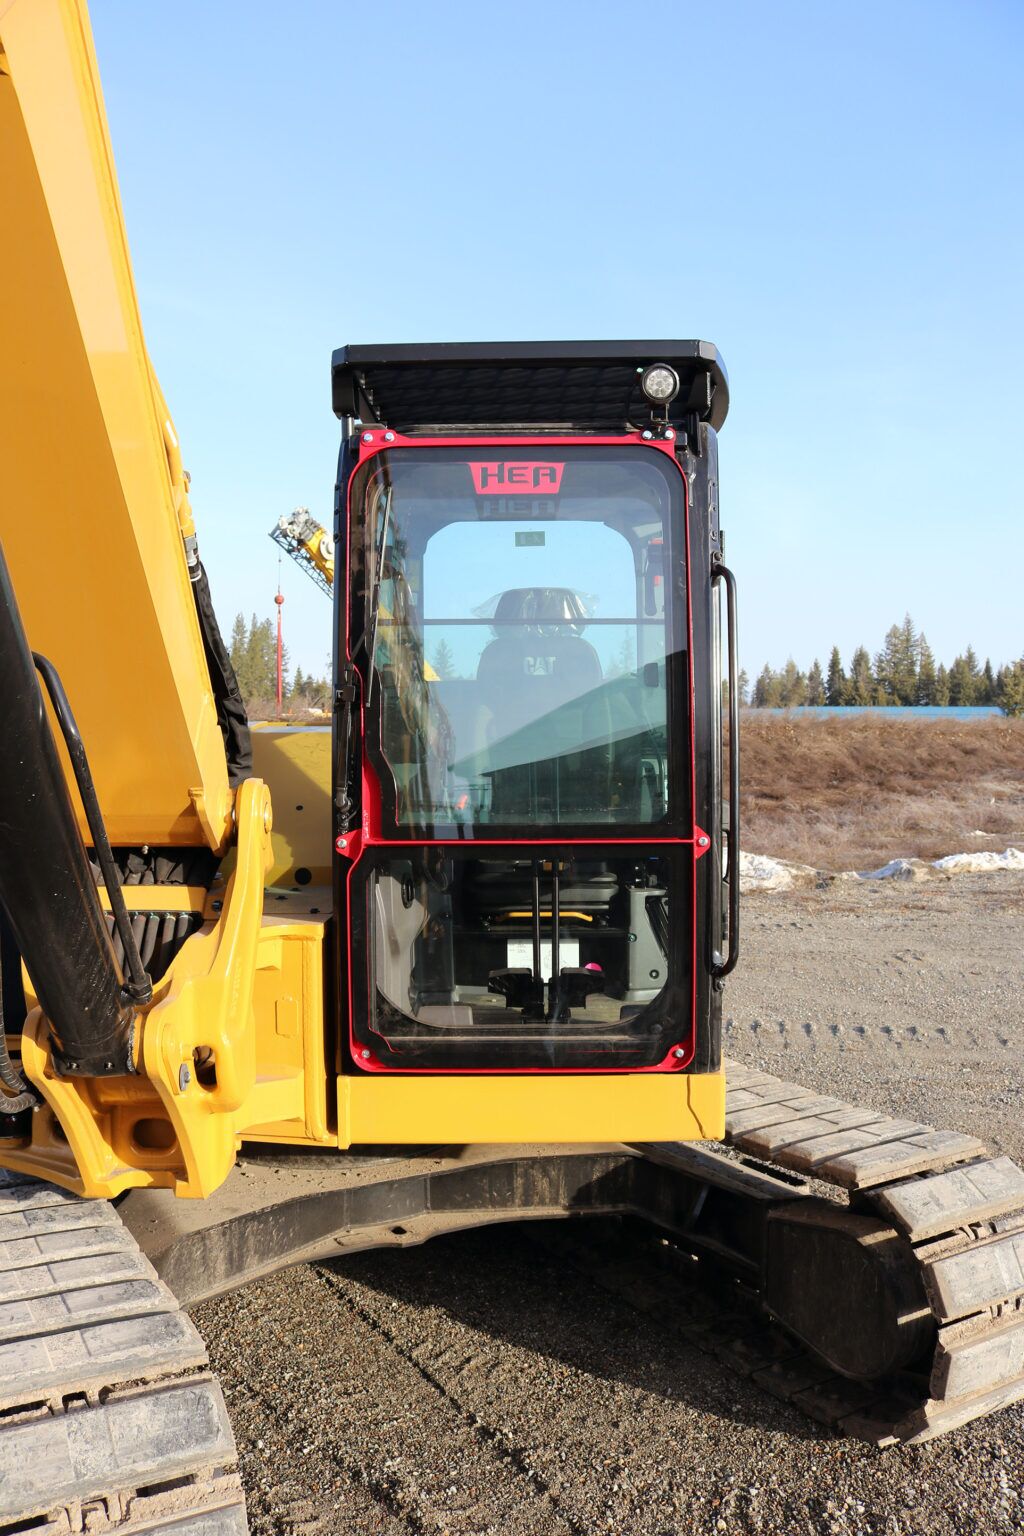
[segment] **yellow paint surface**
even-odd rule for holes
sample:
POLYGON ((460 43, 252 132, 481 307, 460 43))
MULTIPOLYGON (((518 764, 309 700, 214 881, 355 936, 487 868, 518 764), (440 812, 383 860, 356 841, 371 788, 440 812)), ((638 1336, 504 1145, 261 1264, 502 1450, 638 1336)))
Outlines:
POLYGON ((552 1142, 569 1143, 720 1139, 724 1133, 725 1081, 723 1074, 641 1073, 617 1075, 447 1076, 344 1076, 338 1079, 339 1144, 403 1144, 552 1142))
POLYGON ((182 541, 193 525, 176 436, 146 354, 87 12, 80 0, 11 0, 0 8, 0 142, 3 171, 3 234, 0 251, 3 338, 0 347, 0 533, 30 645, 55 663, 83 735, 111 842, 222 846, 230 829, 232 797, 182 541))
POLYGON ((263 725, 252 731, 254 773, 269 786, 273 803, 272 862, 267 878, 268 885, 294 886, 296 870, 309 870, 312 879, 304 884, 331 885, 332 848, 330 727, 290 727, 263 725))

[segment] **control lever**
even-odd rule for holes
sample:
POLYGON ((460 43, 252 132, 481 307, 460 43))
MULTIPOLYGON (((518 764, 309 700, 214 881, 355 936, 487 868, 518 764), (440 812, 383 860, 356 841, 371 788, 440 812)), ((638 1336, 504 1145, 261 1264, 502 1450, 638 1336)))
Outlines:
POLYGON ((513 967, 491 970, 488 976, 488 992, 503 996, 511 1008, 521 1008, 525 1018, 544 1019, 544 982, 528 967, 513 967))
POLYGON ((605 991, 606 979, 602 970, 597 966, 561 968, 560 974, 549 983, 551 1019, 553 1023, 564 1023, 570 1019, 572 1007, 585 1007, 588 999, 592 993, 605 991))

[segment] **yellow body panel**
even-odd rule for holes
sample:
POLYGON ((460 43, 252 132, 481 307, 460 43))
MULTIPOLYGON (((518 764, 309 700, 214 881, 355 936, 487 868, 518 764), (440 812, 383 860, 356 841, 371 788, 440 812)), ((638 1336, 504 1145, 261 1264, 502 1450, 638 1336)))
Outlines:
POLYGON ((46 1021, 37 1007, 28 1017, 22 1038, 22 1065, 47 1102, 31 1119, 31 1142, 3 1146, 3 1164, 53 1180, 82 1194, 110 1198, 130 1187, 166 1186, 183 1196, 207 1196, 227 1178, 242 1136, 251 1133, 279 1141, 336 1144, 327 1093, 333 1081, 325 1057, 323 944, 326 918, 306 914, 264 915, 263 875, 270 858, 270 801, 262 782, 249 778, 238 793, 238 847, 234 870, 216 901, 217 915, 187 940, 155 990, 153 1005, 137 1025, 136 1075, 96 1079, 58 1078, 53 1071, 46 1021))
POLYGON ((270 886, 291 886, 297 884, 330 885, 332 855, 331 772, 331 730, 330 726, 288 727, 261 724, 252 730, 254 773, 270 787, 274 808, 274 826, 272 836, 272 864, 266 880, 270 886), (308 871, 310 879, 301 879, 301 871, 308 871))
POLYGON ((722 1137, 726 1087, 722 1074, 645 1073, 588 1075, 336 1075, 324 1008, 332 956, 324 944, 331 897, 326 886, 264 887, 268 871, 294 875, 296 857, 314 858, 322 845, 293 806, 313 804, 308 790, 323 764, 325 733, 281 731, 267 736, 267 764, 283 765, 290 790, 301 781, 304 800, 279 799, 300 819, 274 851, 269 794, 259 779, 246 780, 237 794, 237 848, 208 893, 181 887, 125 888, 130 909, 202 909, 203 926, 183 944, 139 1025, 136 1076, 106 1079, 59 1079, 52 1070, 45 1021, 36 1007, 21 1040, 24 1069, 45 1095, 46 1107, 33 1116, 31 1144, 5 1144, 1 1162, 91 1196, 112 1197, 130 1187, 161 1186, 190 1197, 209 1195, 225 1180, 242 1140, 315 1145, 679 1141, 722 1137))
POLYGON ((638 1073, 597 1075, 342 1077, 338 1080, 339 1144, 408 1144, 532 1142, 584 1143, 720 1139, 724 1133, 725 1074, 638 1073))
POLYGON ((3 339, 0 348, 0 532, 30 644, 53 662, 61 675, 84 739, 112 843, 223 845, 230 830, 232 798, 182 540, 194 530, 177 440, 146 355, 95 58, 84 5, 74 0, 11 0, 0 8, 0 143, 3 171, 3 237, 0 241, 0 291, 3 295, 3 339))

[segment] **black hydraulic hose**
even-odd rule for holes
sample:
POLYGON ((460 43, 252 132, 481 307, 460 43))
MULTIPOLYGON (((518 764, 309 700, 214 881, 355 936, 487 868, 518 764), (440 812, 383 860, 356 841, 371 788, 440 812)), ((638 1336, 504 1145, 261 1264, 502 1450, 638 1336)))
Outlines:
POLYGON ((540 899, 540 861, 534 860, 532 864, 532 919, 533 941, 533 970, 535 980, 543 985, 542 965, 540 899))
POLYGON ((50 1030, 56 1072, 98 1077, 132 1072, 132 1042, 137 1010, 125 989, 62 767, 4 555, 0 547, 0 720, 4 721, 0 753, 0 900, 13 941, 24 960, 50 1030))
POLYGON ((0 1079, 6 1088, 11 1089, 11 1095, 0 1093, 0 1114, 12 1115, 34 1107, 40 1102, 38 1094, 30 1086, 12 1060, 8 1051, 3 1007, 2 986, 2 977, 0 977, 0 1079))
POLYGON ((114 860, 81 736, 68 699, 58 674, 50 661, 39 653, 32 652, 33 662, 44 682, 65 741, 92 837, 129 975, 125 988, 134 1003, 143 1006, 152 1000, 153 985, 143 963, 122 894, 119 873, 114 860))

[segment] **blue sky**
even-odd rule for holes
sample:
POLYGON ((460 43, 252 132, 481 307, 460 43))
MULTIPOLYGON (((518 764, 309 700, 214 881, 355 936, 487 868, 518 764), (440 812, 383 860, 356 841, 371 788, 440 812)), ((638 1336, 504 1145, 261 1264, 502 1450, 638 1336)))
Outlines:
MULTIPOLYGON (((172 7, 92 0, 92 18, 148 344, 182 437, 213 594, 226 628, 238 609, 272 615, 278 556, 266 533, 279 514, 303 503, 329 522, 337 443, 328 376, 331 348, 348 341, 698 336, 717 342, 729 367, 733 405, 720 442, 727 553, 741 581, 741 650, 747 669, 880 643, 886 627, 909 609, 945 661, 970 642, 996 662, 1024 653, 1022 472, 1024 395, 1023 8, 1014 0, 973 3, 707 3, 625 8, 613 3, 400 3, 372 9, 344 3, 180 0, 172 7)), ((329 650, 329 604, 298 569, 284 570, 285 620, 293 661, 319 671, 329 650)))

